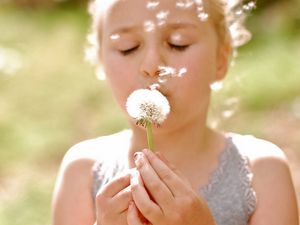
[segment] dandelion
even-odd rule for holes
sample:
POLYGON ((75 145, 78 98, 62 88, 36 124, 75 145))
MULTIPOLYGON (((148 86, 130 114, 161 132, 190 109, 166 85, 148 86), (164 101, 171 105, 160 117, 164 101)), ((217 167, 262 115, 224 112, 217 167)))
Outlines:
POLYGON ((162 93, 155 89, 151 90, 147 89, 138 89, 133 92, 128 98, 126 104, 127 111, 129 115, 137 121, 136 124, 142 126, 146 128, 147 134, 148 148, 153 151, 153 143, 152 124, 156 125, 158 126, 164 122, 168 115, 170 111, 170 106, 168 101, 166 97, 162 93))

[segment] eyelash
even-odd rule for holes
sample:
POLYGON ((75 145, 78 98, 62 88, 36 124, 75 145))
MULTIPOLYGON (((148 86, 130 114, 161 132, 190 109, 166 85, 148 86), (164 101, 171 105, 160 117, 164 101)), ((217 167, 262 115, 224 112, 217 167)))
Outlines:
POLYGON ((134 46, 136 47, 133 47, 129 49, 124 50, 120 50, 121 54, 125 56, 126 56, 132 53, 140 47, 138 46, 134 46))
POLYGON ((179 45, 168 43, 169 47, 173 50, 179 51, 183 51, 187 49, 189 46, 190 45, 179 45))
MULTIPOLYGON (((168 42, 169 47, 173 50, 178 51, 182 51, 186 50, 189 46, 190 45, 177 45, 169 43, 168 42)), ((135 53, 133 52, 139 48, 139 46, 134 46, 136 47, 133 47, 129 49, 124 50, 120 50, 120 53, 124 56, 126 56, 130 54, 135 53)))

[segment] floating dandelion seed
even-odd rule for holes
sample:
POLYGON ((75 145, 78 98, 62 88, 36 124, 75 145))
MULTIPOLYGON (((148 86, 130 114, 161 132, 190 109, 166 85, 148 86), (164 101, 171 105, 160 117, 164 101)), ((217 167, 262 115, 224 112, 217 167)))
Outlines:
POLYGON ((172 67, 164 66, 159 66, 158 81, 160 83, 165 83, 169 78, 174 77, 175 77, 176 73, 176 69, 172 67))
POLYGON ((176 7, 180 8, 185 9, 189 8, 194 5, 194 1, 190 0, 184 0, 186 1, 180 0, 182 1, 177 1, 176 3, 176 7))
POLYGON ((156 83, 153 84, 149 86, 150 90, 158 90, 156 89, 160 88, 160 84, 156 83))
POLYGON ((223 82, 221 81, 217 81, 213 82, 210 86, 210 87, 212 91, 216 91, 216 92, 221 90, 223 87, 223 82))
POLYGON ((202 23, 203 22, 204 22, 208 20, 209 16, 206 12, 205 9, 203 2, 203 0, 195 0, 195 1, 197 8, 197 13, 198 17, 202 23))
POLYGON ((126 108, 129 115, 137 121, 136 124, 142 126, 146 128, 147 134, 148 145, 149 149, 153 150, 153 143, 152 124, 159 125, 163 123, 167 117, 170 111, 170 106, 167 98, 163 95, 156 89, 152 90, 146 89, 139 89, 130 94, 127 100, 126 104, 126 108))
POLYGON ((110 39, 113 40, 117 40, 121 37, 120 36, 119 34, 114 34, 110 36, 110 39))
POLYGON ((107 78, 106 77, 103 70, 102 69, 98 67, 97 69, 96 67, 96 78, 101 81, 103 81, 107 78))
POLYGON ((164 66, 159 66, 158 81, 160 84, 167 82, 169 78, 178 77, 182 77, 186 74, 187 70, 185 67, 180 68, 179 71, 176 69, 172 67, 164 66))
POLYGON ((160 12, 156 14, 156 18, 159 20, 163 20, 167 19, 167 18, 169 14, 169 12, 167 11, 160 11, 160 12))
POLYGON ((161 84, 163 84, 167 82, 169 78, 168 76, 161 76, 158 78, 158 82, 161 84))
POLYGON ((172 67, 166 66, 159 66, 159 74, 158 74, 160 77, 165 76, 174 76, 176 73, 176 69, 172 67))
POLYGON ((169 14, 169 12, 167 11, 159 11, 161 12, 157 13, 156 17, 158 21, 158 24, 159 26, 164 25, 169 14))
POLYGON ((198 18, 203 22, 207 21, 209 17, 210 16, 206 13, 204 13, 202 12, 198 14, 198 18))
POLYGON ((235 46, 240 46, 246 42, 247 42, 251 39, 251 35, 250 32, 242 28, 239 24, 235 23, 231 25, 229 29, 232 37, 232 45, 235 46))
POLYGON ((152 10, 156 8, 160 3, 157 1, 149 1, 147 4, 147 8, 152 10))
POLYGON ((146 32, 150 32, 154 31, 155 27, 155 25, 153 21, 149 20, 148 20, 144 22, 144 28, 146 32))
POLYGON ((243 9, 246 11, 250 11, 254 9, 255 9, 256 5, 254 2, 251 2, 247 3, 247 4, 243 6, 243 9))
POLYGON ((202 6, 198 6, 197 9, 198 17, 200 20, 200 21, 204 22, 208 20, 209 16, 205 11, 203 6, 201 5, 202 6))
POLYGON ((187 73, 187 69, 186 68, 182 68, 179 70, 178 77, 182 77, 187 73))
POLYGON ((254 1, 229 0, 228 0, 222 0, 223 5, 224 3, 225 8, 225 12, 227 19, 227 24, 228 24, 232 42, 232 46, 236 48, 244 44, 250 40, 251 39, 251 35, 249 31, 243 26, 243 24, 248 13, 256 7, 256 0, 254 1))
POLYGON ((237 112, 240 100, 240 99, 236 97, 232 97, 228 99, 224 102, 224 104, 225 110, 223 110, 222 115, 222 117, 227 119, 231 117, 237 112))

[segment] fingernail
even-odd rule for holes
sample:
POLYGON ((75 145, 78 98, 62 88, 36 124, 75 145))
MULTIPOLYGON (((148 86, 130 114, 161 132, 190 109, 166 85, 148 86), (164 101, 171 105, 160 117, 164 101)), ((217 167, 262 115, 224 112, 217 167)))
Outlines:
POLYGON ((134 161, 137 162, 143 157, 143 153, 141 152, 135 152, 134 155, 134 161))

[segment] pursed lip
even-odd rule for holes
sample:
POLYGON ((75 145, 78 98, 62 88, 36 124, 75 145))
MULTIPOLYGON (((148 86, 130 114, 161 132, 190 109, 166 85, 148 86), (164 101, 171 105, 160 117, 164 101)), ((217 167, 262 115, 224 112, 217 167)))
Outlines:
POLYGON ((147 89, 152 90, 157 90, 163 95, 166 97, 169 97, 167 90, 166 90, 164 86, 163 88, 163 85, 158 83, 154 83, 152 84, 147 86, 147 89))

